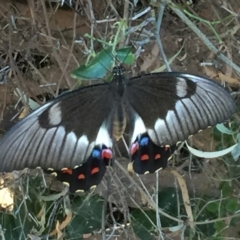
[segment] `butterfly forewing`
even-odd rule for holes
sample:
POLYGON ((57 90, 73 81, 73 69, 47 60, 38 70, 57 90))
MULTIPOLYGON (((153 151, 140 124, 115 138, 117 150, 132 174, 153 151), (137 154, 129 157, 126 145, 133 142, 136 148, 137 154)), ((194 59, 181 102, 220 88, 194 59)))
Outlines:
POLYGON ((20 170, 24 168, 35 168, 39 166, 43 168, 53 168, 56 170, 60 170, 65 167, 72 168, 85 162, 93 150, 95 145, 101 144, 111 149, 112 145, 111 134, 109 131, 109 122, 111 118, 110 114, 114 104, 112 91, 108 92, 110 85, 106 84, 102 84, 97 87, 87 87, 66 94, 60 97, 55 100, 44 105, 14 126, 11 130, 6 133, 0 143, 0 157, 1 161, 0 170, 8 172, 15 170, 20 170))
MULTIPOLYGON (((173 145, 180 141, 187 139, 191 135, 196 133, 200 130, 207 128, 209 126, 213 126, 226 120, 234 113, 236 109, 235 104, 229 93, 220 85, 210 80, 192 75, 179 73, 156 73, 130 79, 126 88, 126 94, 128 103, 131 109, 131 113, 137 115, 137 119, 141 118, 152 141, 159 146, 173 145)), ((133 133, 131 142, 135 141, 138 133, 135 122, 132 126, 133 133)))

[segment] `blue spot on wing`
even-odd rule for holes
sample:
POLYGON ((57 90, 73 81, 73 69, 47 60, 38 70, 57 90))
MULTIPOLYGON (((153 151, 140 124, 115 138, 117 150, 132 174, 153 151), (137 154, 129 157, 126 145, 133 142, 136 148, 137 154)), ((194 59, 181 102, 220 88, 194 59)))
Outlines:
POLYGON ((140 140, 139 144, 140 146, 144 146, 148 145, 149 141, 149 138, 148 137, 144 137, 140 140))
POLYGON ((101 151, 100 151, 96 149, 95 148, 92 152, 92 157, 95 158, 96 158, 100 159, 101 157, 101 151))

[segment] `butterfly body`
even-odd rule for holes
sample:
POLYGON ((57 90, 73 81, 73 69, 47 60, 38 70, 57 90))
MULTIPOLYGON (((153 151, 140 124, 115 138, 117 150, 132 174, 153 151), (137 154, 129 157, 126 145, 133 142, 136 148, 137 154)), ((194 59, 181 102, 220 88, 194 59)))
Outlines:
POLYGON ((0 171, 8 172, 25 168, 35 168, 39 166, 48 171, 57 175, 61 181, 69 183, 71 191, 82 190, 86 191, 100 182, 106 170, 106 166, 111 164, 114 147, 114 141, 121 138, 128 123, 129 129, 129 153, 135 171, 140 174, 152 173, 159 169, 166 167, 167 163, 178 141, 182 141, 201 130, 226 120, 236 111, 236 106, 229 93, 220 85, 210 80, 193 75, 181 73, 159 73, 143 75, 129 79, 124 77, 122 68, 115 68, 112 82, 81 88, 63 95, 44 105, 25 118, 8 131, 0 142, 0 171))

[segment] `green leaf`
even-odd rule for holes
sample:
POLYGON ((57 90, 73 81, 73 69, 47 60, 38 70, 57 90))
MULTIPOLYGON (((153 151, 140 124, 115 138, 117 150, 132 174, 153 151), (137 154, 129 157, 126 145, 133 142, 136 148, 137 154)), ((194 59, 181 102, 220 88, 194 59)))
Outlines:
POLYGON ((222 221, 218 221, 214 223, 214 228, 215 228, 217 233, 221 233, 222 231, 226 226, 224 222, 222 221))
POLYGON ((0 216, 0 222, 2 230, 3 230, 5 239, 11 240, 20 239, 19 237, 21 232, 21 229, 16 225, 15 218, 12 214, 6 213, 2 213, 1 211, 0 216))
MULTIPOLYGON (((156 221, 156 212, 153 210, 135 209, 131 211, 132 220, 132 224, 134 231, 140 238, 141 239, 154 239, 152 235, 157 234, 158 231, 156 221)), ((158 193, 158 202, 159 208, 161 208, 167 213, 171 215, 176 217, 178 214, 178 207, 179 205, 181 210, 181 206, 182 200, 180 196, 180 202, 178 201, 176 189, 174 188, 167 188, 158 193)), ((176 222, 162 215, 160 216, 161 220, 161 226, 164 227, 176 227, 176 222)), ((182 210, 181 213, 183 212, 182 210)))
MULTIPOLYGON (((181 194, 179 194, 179 198, 180 202, 178 200, 177 193, 175 188, 170 187, 164 189, 160 192, 158 194, 158 204, 159 208, 163 209, 164 211, 170 215, 177 217, 178 215, 178 208, 180 208, 181 210, 182 200, 181 194)), ((168 227, 175 226, 176 224, 176 222, 167 217, 163 216, 161 216, 161 223, 162 227, 168 227)), ((181 211, 181 213, 185 214, 185 212, 181 211)))
POLYGON ((131 51, 132 48, 130 47, 126 47, 121 49, 120 49, 116 51, 117 55, 117 59, 122 63, 129 65, 133 64, 135 60, 135 56, 131 51))
POLYGON ((110 49, 104 49, 98 53, 92 62, 87 65, 83 65, 78 68, 71 73, 71 77, 74 78, 84 80, 88 80, 90 79, 95 80, 103 78, 110 70, 112 66, 114 59, 114 57, 110 49))
POLYGON ((239 209, 239 205, 237 199, 232 198, 228 200, 226 205, 226 209, 229 213, 233 214, 234 213, 239 209))
POLYGON ((102 212, 104 201, 102 198, 96 195, 86 199, 86 197, 80 197, 76 198, 72 204, 72 210, 75 214, 74 218, 73 218, 71 223, 67 228, 68 236, 74 238, 79 237, 83 234, 91 233, 94 231, 100 230, 102 227, 102 212))
POLYGON ((220 184, 220 188, 222 192, 223 197, 229 197, 231 194, 232 196, 233 190, 229 183, 227 182, 223 182, 220 184))
POLYGON ((191 153, 196 156, 198 157, 205 158, 217 158, 225 155, 233 151, 234 149, 237 145, 237 144, 234 145, 230 147, 223 150, 218 151, 208 152, 200 151, 189 146, 187 142, 185 140, 186 144, 186 145, 191 153))
POLYGON ((153 235, 152 237, 151 232, 156 232, 156 215, 155 211, 151 210, 135 209, 131 211, 132 225, 132 226, 136 235, 140 237, 140 239, 145 239, 154 240, 153 235))
POLYGON ((116 53, 112 53, 111 48, 105 49, 104 49, 97 54, 93 61, 92 61, 86 66, 87 65, 82 65, 71 73, 71 77, 74 78, 83 80, 87 80, 91 79, 94 80, 101 79, 106 76, 108 72, 112 69, 113 64, 116 57, 121 63, 124 63, 130 65, 135 61, 135 57, 133 53, 131 51, 131 47, 126 47, 117 50, 116 53))
POLYGON ((217 213, 219 209, 219 203, 217 200, 216 202, 212 202, 208 204, 207 204, 206 208, 209 212, 213 213, 217 213))
POLYGON ((224 124, 220 123, 222 124, 217 124, 216 127, 220 132, 226 134, 230 135, 234 134, 234 132, 225 127, 224 124))
POLYGON ((238 159, 240 155, 240 143, 236 144, 235 148, 232 149, 231 153, 235 161, 238 160, 238 159))

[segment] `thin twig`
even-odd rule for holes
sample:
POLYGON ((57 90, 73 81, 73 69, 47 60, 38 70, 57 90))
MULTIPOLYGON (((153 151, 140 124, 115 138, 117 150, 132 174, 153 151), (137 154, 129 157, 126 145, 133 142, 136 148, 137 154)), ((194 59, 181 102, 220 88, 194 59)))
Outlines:
POLYGON ((173 5, 174 4, 169 4, 169 7, 180 17, 183 22, 187 24, 190 29, 195 33, 214 54, 217 54, 218 58, 222 60, 224 62, 231 67, 240 74, 240 67, 234 63, 228 58, 224 55, 218 51, 218 50, 209 40, 206 36, 206 35, 201 32, 199 28, 197 28, 195 24, 180 10, 173 5))
MULTIPOLYGON (((173 216, 163 211, 162 209, 158 208, 157 208, 156 204, 147 194, 133 178, 128 174, 127 175, 127 171, 117 160, 115 163, 119 169, 121 169, 129 179, 136 188, 148 202, 149 206, 156 210, 160 214, 161 214, 166 217, 173 220, 174 221, 180 223, 178 224, 184 223, 184 221, 173 216)), ((143 186, 144 188, 144 185, 143 186)))
POLYGON ((158 16, 156 24, 156 38, 159 48, 161 57, 162 57, 164 62, 166 66, 168 71, 171 71, 170 65, 169 64, 167 58, 163 49, 163 47, 160 37, 160 29, 162 21, 162 19, 164 11, 166 5, 166 1, 164 0, 162 0, 162 1, 159 6, 158 16))
MULTIPOLYGON (((158 211, 156 211, 156 217, 157 223, 159 234, 159 240, 164 240, 164 237, 162 231, 162 227, 160 215, 158 211)), ((155 194, 156 202, 156 207, 159 208, 159 197, 158 199, 159 193, 159 171, 157 171, 156 174, 156 190, 155 194)))
MULTIPOLYGON (((61 57, 60 57, 55 48, 54 45, 52 38, 52 32, 51 32, 49 20, 46 7, 45 1, 41 0, 42 9, 43 11, 43 15, 46 25, 46 32, 44 28, 42 28, 42 31, 45 35, 46 39, 50 46, 54 46, 52 48, 53 54, 59 66, 62 71, 63 74, 62 75, 65 79, 69 86, 71 86, 69 79, 69 77, 64 67, 64 64, 61 57)), ((60 77, 58 86, 60 86, 60 85, 62 81, 62 77, 61 79, 60 77)), ((57 89, 56 91, 57 93, 59 89, 57 89)))
POLYGON ((130 20, 133 20, 131 21, 138 19, 139 18, 151 10, 151 7, 148 7, 141 12, 136 14, 134 17, 130 18, 130 20))

